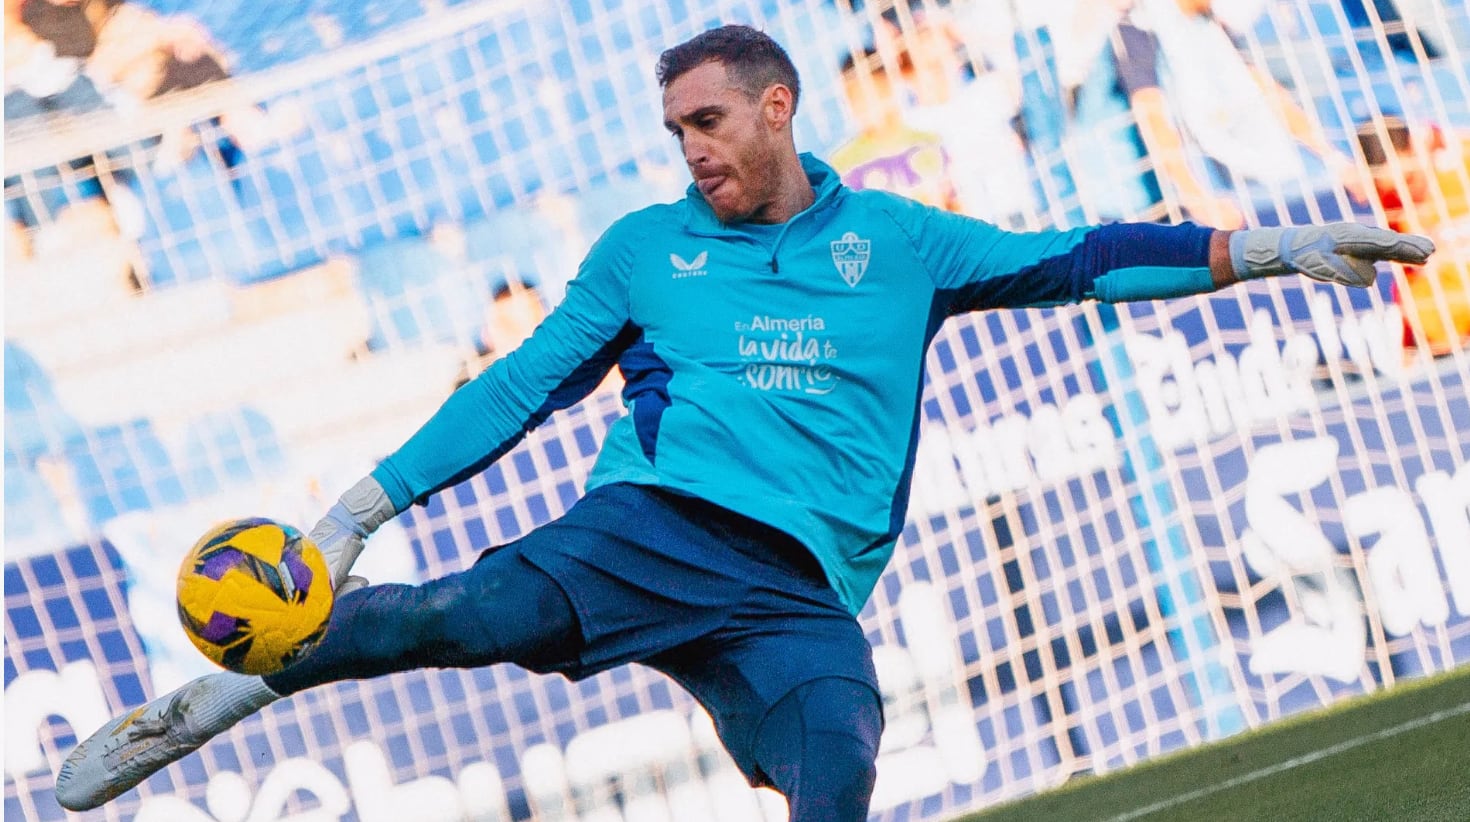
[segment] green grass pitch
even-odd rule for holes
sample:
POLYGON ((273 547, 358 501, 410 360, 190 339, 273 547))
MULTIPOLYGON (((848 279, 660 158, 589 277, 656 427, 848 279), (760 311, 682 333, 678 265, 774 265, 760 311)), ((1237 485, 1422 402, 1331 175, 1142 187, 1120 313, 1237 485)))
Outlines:
POLYGON ((1292 718, 1258 730, 1101 777, 1079 779, 1055 791, 996 807, 956 822, 1052 822, 1212 820, 1269 820, 1273 822, 1362 820, 1375 822, 1470 821, 1470 666, 1447 674, 1408 683, 1322 711, 1292 718))

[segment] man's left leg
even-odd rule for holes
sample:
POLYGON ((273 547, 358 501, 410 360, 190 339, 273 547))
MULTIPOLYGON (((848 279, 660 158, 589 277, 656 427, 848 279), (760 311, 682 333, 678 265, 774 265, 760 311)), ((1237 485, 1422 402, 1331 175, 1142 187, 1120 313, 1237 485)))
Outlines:
POLYGON ((829 677, 804 683, 778 701, 762 721, 755 735, 754 760, 773 786, 787 798, 792 822, 827 820, 834 822, 861 822, 866 819, 876 776, 876 760, 883 723, 880 702, 870 685, 843 678, 829 677))
POLYGON ((866 819, 876 774, 875 766, 883 724, 882 704, 872 660, 872 650, 856 620, 829 596, 791 598, 768 591, 757 595, 753 608, 736 616, 720 631, 645 661, 683 685, 710 713, 724 746, 752 784, 775 787, 788 801, 791 822, 861 822, 866 819))

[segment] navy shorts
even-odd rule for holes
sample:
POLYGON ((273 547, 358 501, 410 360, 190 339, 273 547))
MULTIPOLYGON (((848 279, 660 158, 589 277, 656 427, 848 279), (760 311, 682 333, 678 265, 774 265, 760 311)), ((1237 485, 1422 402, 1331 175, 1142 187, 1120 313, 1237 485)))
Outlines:
POLYGON ((759 724, 776 702, 802 684, 830 676, 863 683, 880 700, 871 648, 854 616, 843 606, 814 556, 790 535, 705 501, 646 486, 616 484, 593 489, 564 516, 488 553, 510 549, 554 579, 567 595, 579 619, 583 643, 560 658, 541 658, 535 667, 579 679, 631 661, 646 664, 679 682, 709 711, 736 764, 756 783, 765 782, 751 752, 759 724))

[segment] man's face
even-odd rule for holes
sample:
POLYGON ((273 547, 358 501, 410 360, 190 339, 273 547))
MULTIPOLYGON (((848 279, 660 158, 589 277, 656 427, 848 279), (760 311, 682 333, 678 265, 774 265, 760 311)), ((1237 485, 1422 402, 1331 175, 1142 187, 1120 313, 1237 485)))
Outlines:
POLYGON ((724 64, 711 60, 692 69, 667 84, 663 96, 665 126, 679 141, 696 186, 722 222, 761 221, 761 213, 776 197, 782 131, 790 116, 785 103, 790 97, 784 86, 772 86, 754 101, 729 77, 724 64))

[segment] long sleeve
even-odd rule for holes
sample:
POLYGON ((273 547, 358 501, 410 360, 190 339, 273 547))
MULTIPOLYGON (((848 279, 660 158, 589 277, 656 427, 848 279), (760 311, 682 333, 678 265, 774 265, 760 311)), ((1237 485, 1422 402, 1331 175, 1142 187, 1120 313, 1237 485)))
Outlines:
POLYGON ((1209 267, 1209 246, 1213 229, 1187 224, 1176 226, 1124 223, 1062 231, 1013 233, 965 216, 944 212, 894 197, 888 210, 905 230, 932 277, 942 303, 950 314, 992 308, 1050 306, 1093 299, 1111 302, 1168 298, 1212 291, 1214 287, 1209 267))
POLYGON ((529 432, 553 413, 585 398, 603 379, 624 349, 638 336, 631 322, 628 296, 629 262, 635 243, 621 224, 612 226, 587 254, 563 301, 521 346, 502 358, 450 396, 435 414, 399 449, 380 463, 372 474, 386 490, 398 510, 478 473, 509 451, 529 432))

